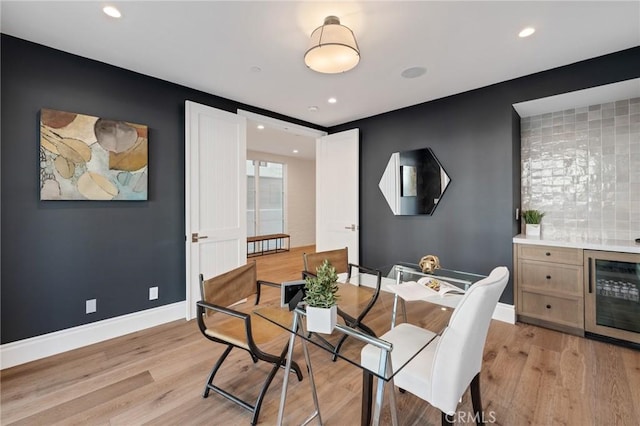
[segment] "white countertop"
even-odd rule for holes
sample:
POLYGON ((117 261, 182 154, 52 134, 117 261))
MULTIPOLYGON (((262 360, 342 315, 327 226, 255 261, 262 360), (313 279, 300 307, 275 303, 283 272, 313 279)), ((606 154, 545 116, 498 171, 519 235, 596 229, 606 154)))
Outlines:
POLYGON ((561 247, 610 251, 630 253, 640 253, 640 245, 633 240, 606 240, 595 238, 571 238, 537 237, 527 236, 524 234, 518 234, 513 239, 513 243, 539 245, 561 247))

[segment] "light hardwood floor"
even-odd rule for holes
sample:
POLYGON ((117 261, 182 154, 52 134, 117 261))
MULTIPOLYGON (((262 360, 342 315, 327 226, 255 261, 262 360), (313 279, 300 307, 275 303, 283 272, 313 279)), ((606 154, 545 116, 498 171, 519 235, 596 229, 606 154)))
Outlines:
MULTIPOLYGON (((1 371, 1 425, 48 425, 52 424, 115 425, 157 424, 162 425, 245 425, 249 423, 250 413, 213 393, 205 400, 201 396, 207 373, 224 348, 204 339, 194 321, 175 321, 164 325, 1 371)), ((514 326, 493 320, 486 343, 481 381, 485 420, 502 425, 640 425, 640 352, 520 323, 514 326)), ((360 416, 361 375, 358 369, 343 361, 332 363, 327 355, 311 348, 323 420, 326 425, 358 425, 360 416)), ((245 352, 234 350, 217 380, 248 398, 256 396, 255 382, 259 382, 269 369, 264 363, 253 364, 245 352)), ((259 278, 274 281, 297 279, 302 268, 302 251, 311 251, 313 247, 294 249, 290 252, 253 258, 258 264, 259 278)), ((439 412, 412 395, 396 393, 401 425, 434 425, 440 422, 439 412)), ((305 380, 299 382, 291 378, 285 425, 301 424, 313 408, 305 372, 305 380)), ((270 425, 276 422, 283 373, 279 371, 266 397, 260 417, 260 424, 270 425)), ((472 410, 468 392, 459 407, 458 424, 474 423, 461 417, 472 410)), ((262 303, 276 303, 279 296, 277 289, 265 288, 262 303)), ((384 409, 383 424, 390 424, 388 409, 384 409)), ((372 311, 371 321, 382 320, 372 311)), ((296 360, 304 359, 296 347, 296 360)), ((438 313, 425 311, 425 317, 438 313)), ((351 350, 348 342, 343 350, 351 350)))

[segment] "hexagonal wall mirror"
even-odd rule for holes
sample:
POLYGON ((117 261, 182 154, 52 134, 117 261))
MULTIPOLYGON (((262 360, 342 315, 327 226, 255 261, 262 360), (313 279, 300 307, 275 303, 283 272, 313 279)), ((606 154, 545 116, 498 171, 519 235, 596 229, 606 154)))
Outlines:
POLYGON ((450 182, 450 178, 430 148, 424 148, 416 150, 392 153, 388 163, 379 183, 379 187, 394 215, 432 215, 450 182))

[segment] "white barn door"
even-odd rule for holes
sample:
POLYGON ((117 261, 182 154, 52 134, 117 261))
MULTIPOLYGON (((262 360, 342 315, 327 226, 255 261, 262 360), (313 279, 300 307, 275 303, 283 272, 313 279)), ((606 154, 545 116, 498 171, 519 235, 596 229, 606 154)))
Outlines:
POLYGON ((321 251, 348 247, 349 257, 349 262, 359 264, 359 128, 321 137, 317 139, 316 148, 316 250, 321 251))
POLYGON ((246 118, 234 114, 186 100, 185 111, 185 184, 186 254, 186 320, 196 317, 196 302, 200 299, 199 274, 203 274, 205 279, 225 272, 246 263, 246 118))

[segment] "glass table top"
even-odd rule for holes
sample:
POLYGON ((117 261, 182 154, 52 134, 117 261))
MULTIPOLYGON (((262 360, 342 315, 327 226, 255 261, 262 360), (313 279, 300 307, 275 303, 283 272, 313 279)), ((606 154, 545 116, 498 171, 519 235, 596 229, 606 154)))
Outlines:
MULTIPOLYGON (((337 354, 337 358, 344 360, 360 368, 366 368, 360 364, 360 353, 365 344, 371 344, 385 350, 393 350, 392 345, 376 337, 371 336, 359 330, 347 327, 339 316, 338 323, 332 334, 312 334, 310 337, 306 331, 304 306, 300 305, 292 313, 286 308, 272 306, 256 308, 255 314, 289 331, 305 341, 327 352, 326 356, 333 356, 333 348, 329 345, 336 345, 345 334, 349 336, 337 354)), ((428 275, 421 272, 418 266, 407 263, 400 263, 380 269, 383 275, 381 289, 378 299, 362 322, 374 332, 376 336, 381 336, 392 328, 399 299, 389 288, 401 282, 415 280, 428 275)), ((446 326, 451 310, 462 299, 460 295, 439 296, 445 303, 438 301, 424 300, 402 303, 404 308, 403 320, 434 332, 433 338, 446 326)), ((354 274, 348 283, 340 282, 338 308, 355 318, 374 296, 375 277, 367 274, 354 274)), ((443 269, 438 269, 434 275, 464 289, 485 276, 443 269)), ((403 365, 393 365, 393 374, 390 370, 385 372, 371 371, 374 375, 388 381, 432 341, 428 340, 412 354, 405 354, 403 365)), ((344 281, 347 276, 341 275, 339 281, 344 281)))
POLYGON ((393 265, 387 265, 379 268, 386 277, 396 280, 397 282, 416 281, 423 277, 433 277, 445 280, 450 283, 466 290, 474 283, 486 277, 487 276, 466 272, 443 268, 439 268, 429 273, 422 272, 418 264, 403 262, 399 262, 393 265))

